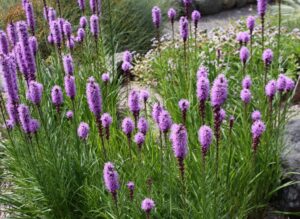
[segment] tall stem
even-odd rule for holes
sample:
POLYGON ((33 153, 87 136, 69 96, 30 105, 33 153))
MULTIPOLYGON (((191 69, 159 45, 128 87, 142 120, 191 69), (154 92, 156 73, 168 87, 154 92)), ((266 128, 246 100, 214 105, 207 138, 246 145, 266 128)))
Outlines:
POLYGON ((264 38, 264 34, 265 24, 265 20, 264 15, 261 16, 262 30, 262 54, 264 51, 264 40, 265 42, 264 38))
POLYGON ((281 38, 280 40, 281 36, 281 0, 278 0, 278 14, 279 12, 278 21, 278 41, 277 46, 278 62, 278 67, 280 67, 280 60, 279 62, 280 56, 280 42, 281 38))
POLYGON ((61 11, 61 7, 60 0, 56 0, 57 5, 59 13, 59 16, 62 17, 61 11))
POLYGON ((109 18, 109 22, 110 36, 111 52, 112 65, 113 79, 115 76, 115 50, 114 37, 113 39, 114 34, 112 20, 111 2, 112 1, 108 1, 109 18))

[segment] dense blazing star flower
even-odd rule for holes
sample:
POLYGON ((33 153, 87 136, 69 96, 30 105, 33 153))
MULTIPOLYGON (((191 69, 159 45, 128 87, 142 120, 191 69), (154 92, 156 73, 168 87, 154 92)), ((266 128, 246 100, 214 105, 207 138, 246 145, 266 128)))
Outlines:
POLYGON ((86 6, 85 1, 86 0, 80 0, 76 1, 78 2, 79 9, 82 11, 84 11, 86 6))
POLYGON ((30 114, 29 109, 26 105, 22 104, 20 106, 19 104, 18 110, 19 120, 21 124, 23 131, 27 134, 29 134, 31 130, 31 119, 32 119, 30 114))
POLYGON ((87 18, 84 16, 83 15, 80 19, 80 23, 79 21, 80 27, 85 29, 88 23, 87 18))
POLYGON ((277 80, 276 87, 277 85, 277 90, 280 92, 284 92, 286 89, 286 82, 287 80, 285 75, 284 74, 280 74, 277 80))
POLYGON ((9 45, 6 33, 4 31, 0 30, 0 56, 1 54, 6 55, 10 54, 9 53, 9 45))
POLYGON ((248 75, 246 76, 245 76, 242 82, 242 87, 245 89, 250 89, 252 84, 252 81, 250 76, 248 75))
POLYGON ((72 56, 69 54, 64 56, 63 57, 63 63, 65 74, 69 75, 73 75, 74 73, 74 65, 72 56))
POLYGON ((197 83, 197 97, 199 101, 206 101, 208 99, 209 95, 210 86, 209 81, 207 77, 202 76, 198 78, 197 83))
POLYGON ((90 18, 90 30, 92 34, 95 39, 98 39, 99 35, 99 19, 97 15, 92 15, 90 18))
POLYGON ((49 23, 50 23, 55 20, 56 20, 56 12, 54 8, 50 7, 48 9, 48 15, 49 23))
POLYGON ((206 156, 208 150, 210 145, 211 145, 212 141, 213 134, 212 129, 208 126, 205 125, 201 127, 200 128, 198 132, 198 139, 201 146, 203 158, 206 156))
POLYGON ((70 38, 70 39, 66 41, 66 45, 68 49, 69 48, 71 50, 73 50, 75 47, 75 42, 76 40, 74 36, 72 34, 70 38))
POLYGON ((168 17, 171 23, 174 24, 174 23, 176 16, 176 10, 174 8, 170 8, 168 11, 168 17))
POLYGON ((63 31, 64 37, 65 35, 67 39, 70 40, 72 32, 72 26, 70 22, 66 20, 63 25, 63 31))
POLYGON ((31 81, 29 84, 29 98, 33 104, 37 105, 38 106, 40 105, 42 98, 43 89, 43 85, 42 84, 35 81, 31 81))
POLYGON ((125 73, 129 73, 131 68, 132 68, 132 66, 129 62, 125 61, 127 62, 123 62, 121 67, 122 69, 125 73))
POLYGON ((29 0, 22 0, 22 6, 24 10, 25 8, 27 3, 29 3, 29 0))
POLYGON ((54 40, 52 34, 51 34, 47 36, 47 40, 49 44, 53 45, 54 44, 54 40))
POLYGON ((243 32, 239 32, 236 37, 236 39, 240 44, 243 43, 243 32))
POLYGON ((114 199, 116 199, 117 190, 120 188, 119 181, 119 177, 117 171, 116 172, 114 165, 110 162, 106 162, 108 163, 105 163, 103 172, 103 176, 106 189, 114 196, 114 199))
POLYGON ((50 29, 51 35, 53 38, 53 42, 60 48, 62 44, 63 39, 62 30, 60 23, 58 20, 53 20, 55 21, 51 21, 50 25, 50 29))
POLYGON ((140 96, 138 91, 134 90, 132 90, 129 95, 128 100, 128 105, 130 110, 133 114, 135 118, 136 121, 139 115, 140 109, 141 111, 140 100, 140 96))
POLYGON ((246 104, 250 103, 252 97, 251 92, 249 89, 242 89, 241 93, 240 94, 241 100, 246 104))
POLYGON ((128 189, 130 193, 130 200, 133 201, 134 196, 134 192, 135 186, 134 182, 130 181, 129 181, 126 186, 127 186, 128 189))
POLYGON ((265 123, 260 120, 255 121, 252 125, 251 129, 252 137, 252 145, 254 152, 255 153, 256 153, 258 145, 260 141, 261 135, 265 132, 266 128, 265 123))
POLYGON ((255 25, 255 17, 253 16, 249 16, 247 19, 247 27, 249 30, 252 35, 252 33, 253 32, 255 25))
POLYGON ((15 124, 13 120, 6 120, 5 122, 5 126, 3 126, 7 128, 7 130, 12 130, 15 126, 15 124))
POLYGON ((132 63, 132 55, 130 51, 126 50, 123 54, 123 59, 122 57, 123 61, 123 62, 127 62, 132 63))
POLYGON ((74 115, 73 111, 70 110, 66 112, 66 117, 68 120, 72 120, 74 116, 74 115))
POLYGON ((192 4, 192 0, 183 0, 184 7, 185 6, 190 6, 192 4))
POLYGON ((286 80, 286 86, 285 91, 287 92, 292 91, 295 87, 295 82, 291 79, 287 77, 286 80))
POLYGON ((240 51, 240 58, 241 62, 245 65, 248 59, 249 59, 249 55, 250 55, 249 51, 247 47, 242 47, 240 51))
POLYGON ((104 128, 105 128, 106 132, 106 139, 109 140, 110 136, 110 126, 112 123, 112 117, 109 115, 111 114, 105 113, 101 116, 101 123, 104 128))
POLYGON ((66 20, 63 18, 59 17, 58 19, 57 17, 57 20, 59 24, 62 34, 64 37, 63 28, 64 24, 66 20))
POLYGON ((253 112, 252 111, 251 117, 253 122, 258 121, 256 120, 261 120, 262 117, 260 111, 256 110, 253 112))
POLYGON ((227 98, 228 92, 228 83, 226 78, 225 75, 221 74, 217 76, 218 77, 214 80, 213 85, 211 91, 211 103, 213 107, 219 107, 222 105, 223 105, 227 98))
POLYGON ((10 120, 15 124, 18 124, 19 122, 18 106, 16 104, 10 103, 8 100, 6 104, 7 105, 5 105, 7 113, 8 113, 9 119, 10 120))
POLYGON ((155 27, 158 28, 160 27, 161 21, 161 11, 159 7, 155 6, 152 8, 152 21, 155 27))
POLYGON ((70 75, 66 75, 64 78, 64 85, 67 96, 72 100, 74 100, 76 95, 76 90, 75 77, 70 75))
POLYGON ((134 122, 128 117, 126 117, 122 122, 122 131, 128 136, 126 137, 130 137, 134 129, 134 122))
POLYGON ((163 108, 160 104, 161 103, 156 103, 153 105, 152 112, 152 117, 154 121, 158 124, 159 124, 159 117, 161 113, 164 109, 163 108))
POLYGON ((2 73, 5 91, 9 102, 15 104, 19 103, 19 92, 17 80, 16 71, 16 67, 11 57, 9 56, 4 56, 0 62, 0 72, 2 73))
POLYGON ((10 22, 7 26, 7 35, 10 42, 12 46, 15 46, 18 41, 17 31, 16 26, 13 22, 10 22))
POLYGON ((259 16, 264 16, 266 13, 267 8, 268 0, 257 0, 257 11, 259 16))
POLYGON ((80 43, 81 41, 82 43, 84 39, 86 34, 84 29, 83 28, 79 28, 77 32, 77 36, 76 41, 80 43))
POLYGON ((51 93, 52 103, 56 106, 58 111, 59 111, 59 107, 63 104, 63 94, 61 88, 57 85, 56 85, 52 88, 51 93))
POLYGON ((250 38, 250 36, 248 32, 243 32, 242 37, 242 42, 246 44, 249 42, 250 38))
POLYGON ((84 122, 81 122, 79 125, 79 126, 77 130, 78 137, 83 140, 85 140, 89 137, 88 136, 90 129, 88 124, 84 122))
POLYGON ((188 152, 187 142, 187 138, 188 138, 186 129, 183 125, 179 124, 173 124, 171 128, 170 141, 171 139, 172 147, 173 151, 176 158, 180 158, 184 159, 186 156, 188 152))
POLYGON ((20 43, 19 41, 15 46, 14 51, 15 54, 18 67, 18 69, 19 69, 22 74, 23 72, 26 82, 29 80, 29 77, 27 68, 25 60, 23 55, 22 50, 20 43))
POLYGON ((34 119, 31 119, 30 122, 30 133, 34 134, 37 133, 38 129, 40 128, 40 124, 38 120, 34 119))
POLYGON ((108 83, 110 79, 109 73, 105 73, 103 74, 102 74, 101 78, 104 83, 108 83))
POLYGON ((201 15, 199 11, 195 10, 192 12, 192 20, 194 24, 195 28, 199 27, 198 26, 198 23, 201 17, 201 15))
POLYGON ((35 36, 31 36, 29 39, 29 44, 32 51, 34 55, 36 55, 38 50, 38 42, 36 37, 35 36))
POLYGON ((184 112, 185 110, 185 112, 189 109, 190 105, 190 102, 189 101, 185 99, 181 99, 178 103, 178 105, 181 111, 184 112))
POLYGON ((267 66, 271 65, 271 64, 273 60, 273 53, 271 49, 267 49, 263 52, 263 56, 262 57, 265 64, 267 66))
POLYGON ((180 20, 180 35, 184 42, 186 42, 188 38, 189 33, 188 22, 187 18, 185 17, 181 17, 180 20))
POLYGON ((35 25, 34 11, 32 3, 29 2, 25 4, 25 10, 27 21, 28 28, 29 26, 31 31, 34 35, 35 29, 35 27, 36 23, 35 25))
POLYGON ((145 136, 148 131, 149 127, 147 120, 143 117, 141 117, 138 122, 137 127, 139 132, 143 133, 145 136))
POLYGON ((222 108, 221 107, 219 114, 220 112, 220 122, 223 122, 226 118, 226 111, 222 108))
POLYGON ((269 81, 265 87, 265 92, 267 97, 268 97, 271 101, 276 93, 277 89, 276 81, 274 80, 270 80, 272 81, 269 81))
POLYGON ((143 133, 139 132, 134 136, 134 141, 137 145, 140 152, 143 144, 144 144, 145 140, 145 135, 143 133))
POLYGON ((198 69, 197 74, 197 79, 198 79, 202 76, 206 78, 208 77, 208 71, 206 67, 202 66, 198 69))
POLYGON ((142 100, 146 103, 148 100, 150 96, 150 94, 148 90, 141 90, 140 92, 140 96, 142 100))
POLYGON ((161 132, 166 133, 169 131, 172 125, 172 120, 170 115, 168 111, 164 110, 163 109, 159 116, 159 128, 161 132))
POLYGON ((98 0, 90 0, 90 9, 94 15, 95 14, 100 15, 101 9, 101 0, 100 1, 98 0))
POLYGON ((90 111, 94 114, 97 119, 98 119, 101 117, 102 107, 102 96, 101 91, 99 86, 95 81, 93 77, 90 77, 88 82, 87 84, 86 91, 87 99, 90 111))
POLYGON ((155 206, 155 204, 153 200, 149 198, 145 198, 142 202, 141 206, 142 210, 146 212, 148 215, 151 211, 155 206))

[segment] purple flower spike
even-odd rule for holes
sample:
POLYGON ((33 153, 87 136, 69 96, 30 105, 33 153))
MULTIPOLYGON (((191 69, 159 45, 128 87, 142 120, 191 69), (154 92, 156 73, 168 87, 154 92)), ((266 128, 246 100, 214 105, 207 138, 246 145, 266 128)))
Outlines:
POLYGON ((192 0, 183 0, 183 3, 185 7, 190 6, 192 4, 192 0))
POLYGON ((16 29, 16 25, 12 22, 10 22, 7 26, 7 32, 8 38, 12 46, 15 46, 18 41, 17 31, 16 29))
POLYGON ((149 198, 145 198, 142 202, 141 206, 142 210, 146 212, 146 214, 150 214, 151 210, 155 207, 155 204, 153 200, 149 198))
POLYGON ((250 36, 248 32, 243 32, 243 36, 242 34, 243 39, 242 37, 243 43, 247 44, 249 42, 250 38, 250 36))
POLYGON ((201 78, 199 77, 203 77, 207 78, 208 76, 208 71, 206 67, 202 66, 198 69, 197 74, 197 79, 201 78))
POLYGON ((31 31, 33 34, 34 36, 35 30, 35 23, 34 12, 32 3, 29 2, 25 4, 25 10, 27 21, 27 25, 30 27, 31 31))
POLYGON ((78 137, 83 140, 86 140, 88 136, 90 129, 88 124, 84 122, 81 122, 79 125, 78 129, 77 130, 78 137))
POLYGON ((257 0, 257 11, 259 16, 264 16, 266 12, 267 8, 268 1, 266 0, 257 0))
POLYGON ((127 62, 132 63, 132 55, 130 51, 126 50, 123 55, 123 62, 127 62))
POLYGON ((133 201, 134 197, 134 192, 135 186, 134 182, 130 181, 127 183, 127 187, 130 193, 130 200, 133 201))
POLYGON ((155 27, 158 28, 160 27, 161 21, 161 11, 159 7, 155 6, 152 8, 152 21, 155 27))
POLYGON ((108 83, 110 79, 109 73, 104 73, 103 75, 102 73, 101 79, 102 77, 102 81, 105 83, 108 83))
POLYGON ((251 117, 253 122, 258 121, 256 120, 261 120, 262 117, 260 111, 256 110, 257 111, 252 112, 251 117))
POLYGON ((169 115, 168 111, 164 110, 160 113, 159 118, 159 128, 161 132, 166 133, 169 131, 172 125, 172 120, 170 114, 169 115))
POLYGON ((78 2, 79 9, 82 11, 84 11, 86 6, 85 1, 86 0, 80 0, 76 1, 78 2))
POLYGON ((63 25, 63 33, 65 37, 69 40, 70 40, 72 32, 72 26, 70 22, 69 21, 65 21, 63 25))
POLYGON ((1 30, 0 31, 0 54, 7 55, 8 55, 9 51, 9 46, 7 36, 5 32, 1 30))
POLYGON ((240 94, 241 99, 245 104, 249 104, 250 102, 252 97, 251 92, 249 89, 243 89, 240 94))
POLYGON ((35 36, 31 36, 29 39, 29 41, 30 47, 34 55, 36 56, 38 49, 38 42, 36 37, 35 36))
POLYGON ((176 16, 176 10, 174 8, 170 8, 168 11, 168 17, 171 23, 174 24, 174 23, 176 16))
POLYGON ((15 127, 15 124, 13 120, 6 120, 5 123, 4 128, 8 128, 6 129, 11 130, 15 127))
POLYGON ((68 120, 72 120, 74 116, 74 115, 73 111, 69 110, 68 112, 67 110, 66 117, 68 120))
POLYGON ((241 62, 245 65, 247 61, 249 58, 249 51, 247 47, 242 47, 240 51, 240 58, 241 62))
POLYGON ((290 91, 294 90, 295 86, 295 82, 291 79, 287 77, 286 80, 286 86, 285 90, 286 92, 290 92, 290 91))
POLYGON ((255 25, 255 17, 253 16, 249 16, 247 19, 247 27, 249 30, 252 35, 255 25))
POLYGON ((141 151, 142 147, 143 143, 144 145, 145 139, 145 135, 143 133, 139 132, 134 136, 134 141, 137 145, 138 146, 138 150, 141 151))
POLYGON ((18 107, 19 120, 21 124, 23 131, 27 134, 29 134, 31 130, 31 118, 30 114, 29 109, 26 105, 22 104, 18 107))
POLYGON ((100 119, 101 114, 102 110, 102 98, 101 91, 99 86, 95 81, 93 77, 90 77, 88 83, 87 82, 86 93, 87 99, 90 111, 94 114, 97 119, 100 119))
POLYGON ((186 17, 181 17, 180 20, 180 35, 182 38, 184 42, 186 42, 188 38, 189 32, 188 28, 189 24, 188 26, 188 21, 186 17))
POLYGON ((149 127, 147 120, 143 117, 142 116, 139 120, 137 125, 139 132, 143 133, 145 136, 148 131, 149 127))
POLYGON ((284 74, 280 74, 277 80, 276 86, 277 84, 277 90, 280 92, 284 92, 286 88, 286 76, 284 74))
POLYGON ((276 82, 275 80, 270 80, 272 81, 269 81, 265 87, 265 91, 266 95, 269 99, 270 100, 272 101, 274 96, 276 93, 277 89, 276 82))
POLYGON ((260 120, 255 121, 252 125, 251 129, 252 137, 252 146, 255 154, 256 154, 258 145, 259 145, 260 141, 261 135, 265 132, 266 128, 265 124, 260 120))
POLYGON ((222 108, 221 107, 219 114, 220 112, 220 122, 223 122, 226 118, 226 111, 222 108))
POLYGON ((99 6, 100 5, 98 5, 98 9, 97 7, 97 3, 98 4, 99 4, 99 1, 100 0, 90 0, 89 2, 90 4, 90 8, 93 14, 99 14, 99 10, 98 12, 99 6))
POLYGON ((39 121, 35 119, 31 119, 30 124, 30 133, 35 134, 36 134, 39 128, 40 128, 40 124, 39 121))
POLYGON ((31 81, 29 85, 29 95, 30 99, 35 105, 39 106, 41 102, 43 90, 43 85, 35 81, 31 81))
POLYGON ((242 87, 245 89, 250 89, 252 84, 252 81, 249 75, 245 76, 245 77, 242 82, 242 87))
POLYGON ((62 33, 62 29, 60 24, 58 20, 53 20, 55 21, 51 21, 50 26, 50 31, 53 38, 53 42, 60 48, 61 48, 62 42, 62 37, 63 39, 62 33))
POLYGON ((129 95, 128 100, 128 104, 129 108, 133 115, 135 119, 136 122, 138 119, 141 108, 140 103, 140 96, 138 91, 134 90, 132 90, 129 95))
POLYGON ((197 97, 199 101, 206 101, 208 99, 209 95, 209 93, 210 87, 208 78, 202 76, 198 78, 197 83, 197 97))
POLYGON ((99 20, 98 16, 94 14, 94 16, 93 14, 90 18, 90 30, 92 34, 95 39, 98 39, 99 35, 99 20))
POLYGON ((140 96, 143 101, 146 102, 147 102, 148 98, 149 100, 150 94, 148 90, 141 90, 140 92, 140 96))
POLYGON ((134 129, 134 122, 128 117, 124 119, 122 123, 122 131, 128 136, 126 137, 130 137, 134 129))
POLYGON ((127 62, 123 62, 121 68, 122 66, 122 70, 127 74, 130 73, 130 68, 131 70, 132 66, 129 62, 125 61, 127 62))
POLYGON ((182 112, 185 111, 187 111, 189 109, 190 105, 189 101, 185 99, 181 99, 178 104, 179 107, 182 112))
POLYGON ((201 15, 199 11, 195 10, 192 12, 192 20, 194 24, 195 28, 199 27, 198 26, 198 23, 201 17, 201 15))
POLYGON ((50 7, 48 9, 48 15, 49 23, 51 24, 52 21, 56 20, 56 12, 54 8, 50 7))
POLYGON ((208 126, 205 125, 201 127, 198 132, 198 139, 201 146, 203 159, 206 155, 210 145, 211 145, 212 141, 213 134, 212 129, 208 126))
POLYGON ((114 199, 114 201, 117 201, 117 191, 120 187, 119 182, 119 177, 117 171, 116 172, 114 165, 110 162, 106 162, 108 163, 105 163, 103 172, 103 176, 106 189, 111 193, 114 199))
POLYGON ((65 74, 69 75, 73 75, 74 73, 74 66, 72 57, 69 53, 68 55, 63 56, 63 63, 65 74))
POLYGON ((80 22, 79 23, 81 28, 85 29, 88 23, 87 18, 84 16, 83 15, 80 19, 80 22))
POLYGON ((159 124, 159 117, 162 111, 163 111, 163 107, 159 104, 161 103, 155 103, 153 106, 152 113, 152 117, 154 121, 158 124, 159 124))
POLYGON ((266 66, 272 65, 271 64, 273 60, 273 53, 271 49, 266 49, 263 53, 263 60, 266 66))
POLYGON ((63 94, 61 88, 57 85, 55 85, 52 89, 51 94, 52 102, 56 107, 58 113, 60 109, 60 107, 63 103, 63 94))
POLYGON ((70 75, 66 75, 68 76, 65 76, 64 81, 65 90, 68 97, 73 101, 75 98, 76 94, 76 90, 75 77, 70 75))
POLYGON ((76 41, 79 43, 83 42, 84 39, 86 35, 85 30, 83 28, 79 28, 77 32, 77 36, 76 41))
POLYGON ((6 105, 6 110, 9 116, 9 120, 11 120, 14 124, 18 124, 19 122, 18 106, 15 104, 13 104, 9 102, 7 102, 6 105))
POLYGON ((221 74, 217 76, 217 77, 214 81, 211 91, 211 103, 213 107, 219 107, 222 105, 223 105, 227 98, 228 92, 228 83, 226 77, 222 74, 221 74))
POLYGON ((110 126, 112 123, 112 117, 109 115, 111 114, 105 113, 101 116, 101 123, 104 128, 105 128, 106 132, 106 139, 109 140, 110 136, 110 126))

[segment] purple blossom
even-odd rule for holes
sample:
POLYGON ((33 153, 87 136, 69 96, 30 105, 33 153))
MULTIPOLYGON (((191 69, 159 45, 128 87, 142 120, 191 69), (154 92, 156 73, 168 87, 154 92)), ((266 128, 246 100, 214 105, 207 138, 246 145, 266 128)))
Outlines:
POLYGON ((5 123, 4 129, 6 126, 8 130, 12 130, 14 128, 15 124, 13 120, 6 120, 5 123))
POLYGON ((69 75, 73 75, 74 73, 74 66, 72 57, 69 53, 68 55, 63 56, 63 63, 65 74, 69 75))
POLYGON ((185 99, 181 99, 178 103, 178 105, 179 107, 182 112, 186 112, 189 108, 190 106, 190 102, 189 101, 185 99))
POLYGON ((206 67, 202 66, 198 69, 197 74, 197 78, 198 80, 201 76, 207 78, 208 76, 208 71, 206 67))
POLYGON ((128 189, 130 193, 130 200, 133 201, 134 192, 135 186, 134 182, 130 181, 129 181, 126 186, 127 186, 128 189))
POLYGON ((27 24, 30 28, 32 33, 34 34, 35 30, 35 24, 34 11, 32 3, 29 2, 25 4, 25 11, 27 20, 27 24))
POLYGON ((240 51, 240 58, 241 62, 245 65, 247 61, 249 58, 249 51, 247 47, 242 47, 240 51))
POLYGON ((84 39, 86 34, 84 29, 83 28, 79 28, 77 32, 77 36, 76 40, 78 43, 83 42, 84 39))
POLYGON ((154 121, 158 124, 159 124, 159 117, 162 111, 163 111, 163 107, 159 104, 161 103, 156 103, 153 105, 152 112, 152 117, 154 121))
POLYGON ((53 45, 54 44, 54 40, 52 34, 51 34, 47 36, 47 40, 49 44, 53 45))
POLYGON ((138 91, 134 90, 132 90, 129 95, 128 100, 128 105, 130 110, 133 114, 135 118, 135 119, 139 116, 140 108, 141 110, 140 101, 140 96, 138 91))
POLYGON ((112 123, 112 117, 109 115, 111 114, 105 113, 101 116, 101 121, 102 125, 104 128, 108 128, 112 123))
POLYGON ((179 124, 173 124, 171 128, 170 141, 171 139, 172 147, 173 151, 176 158, 185 158, 188 152, 187 142, 187 138, 188 138, 186 129, 183 125, 179 124))
POLYGON ((66 41, 66 44, 67 48, 70 48, 68 49, 73 50, 75 46, 75 37, 72 35, 69 40, 66 41))
POLYGON ((116 193, 120 186, 119 183, 119 177, 117 171, 116 172, 114 165, 110 162, 106 162, 104 166, 103 175, 105 186, 108 191, 114 195, 116 195, 116 193))
POLYGON ((242 82, 242 87, 245 89, 250 89, 252 84, 252 81, 250 76, 248 75, 246 76, 245 77, 242 82))
POLYGON ((40 128, 40 124, 38 120, 34 119, 31 119, 30 122, 30 133, 34 133, 33 134, 37 133, 38 129, 40 128))
POLYGON ((75 98, 76 94, 76 90, 75 77, 70 75, 68 75, 64 77, 64 85, 67 96, 73 101, 75 98))
POLYGON ((248 32, 239 32, 237 35, 236 39, 240 44, 245 43, 246 45, 249 41, 250 40, 250 36, 248 32))
POLYGON ((69 120, 73 119, 74 115, 73 111, 70 110, 66 112, 66 116, 68 120, 69 120))
POLYGON ((201 127, 198 132, 198 138, 199 142, 202 147, 202 151, 203 157, 205 157, 209 148, 210 144, 211 146, 213 134, 212 129, 208 126, 205 125, 201 127))
POLYGON ((287 77, 286 80, 286 86, 285 91, 287 92, 292 91, 295 87, 295 82, 291 79, 287 77))
POLYGON ((284 74, 280 74, 277 80, 276 86, 277 84, 277 90, 280 92, 284 92, 286 88, 286 76, 284 74))
POLYGON ((122 130, 127 136, 131 136, 132 133, 134 129, 134 122, 128 117, 126 117, 122 122, 122 130))
POLYGON ((30 114, 29 109, 26 105, 22 104, 18 107, 19 120, 21 124, 22 128, 25 133, 29 134, 31 130, 31 118, 30 114))
POLYGON ((92 34, 95 39, 98 39, 99 35, 99 20, 98 16, 94 14, 94 16, 93 14, 90 18, 90 30, 92 34))
POLYGON ((186 17, 181 17, 180 20, 180 35, 185 43, 187 39, 189 34, 189 30, 188 25, 189 27, 188 21, 186 17))
POLYGON ((252 97, 251 92, 249 89, 242 89, 241 93, 240 94, 241 99, 245 104, 249 104, 251 100, 252 97))
POLYGON ((80 19, 80 23, 79 21, 80 25, 80 27, 85 29, 88 23, 87 18, 84 16, 83 15, 80 19))
POLYGON ((108 83, 110 79, 109 73, 104 73, 103 75, 102 73, 101 79, 102 77, 102 81, 105 83, 108 83))
POLYGON ((43 85, 42 84, 35 81, 31 81, 29 85, 29 95, 30 99, 35 105, 39 106, 41 102, 42 98, 43 89, 43 85))
POLYGON ((155 27, 158 28, 160 27, 161 21, 161 11, 159 7, 155 6, 152 8, 152 21, 155 27))
POLYGON ((249 30, 252 35, 252 33, 253 32, 255 25, 255 17, 253 16, 249 16, 247 19, 247 27, 249 30))
POLYGON ((9 51, 9 46, 7 36, 5 32, 1 30, 0 31, 0 56, 1 54, 6 55, 8 55, 9 51))
POLYGON ((259 16, 264 16, 266 12, 267 8, 268 1, 266 0, 257 0, 257 11, 259 16))
POLYGON ((199 11, 195 10, 192 12, 192 20, 194 24, 195 28, 199 27, 198 26, 198 23, 201 17, 201 15, 199 11))
POLYGON ((226 111, 222 108, 221 107, 219 114, 220 112, 220 121, 223 122, 226 118, 226 111))
POLYGON ((30 47, 35 57, 36 53, 37 55, 38 47, 38 42, 36 37, 35 36, 31 36, 29 39, 29 41, 30 47))
POLYGON ((266 129, 266 127, 264 123, 260 120, 258 120, 253 123, 251 128, 251 132, 254 138, 258 138, 261 137, 261 136, 266 129))
POLYGON ((277 89, 276 82, 275 80, 270 80, 272 81, 269 81, 265 87, 265 92, 267 97, 272 100, 274 96, 276 93, 277 89))
POLYGON ((72 26, 70 22, 69 21, 65 21, 63 25, 63 31, 64 37, 65 35, 67 39, 70 40, 72 32, 72 26))
POLYGON ((123 54, 123 62, 127 62, 132 63, 132 55, 130 51, 126 50, 123 54))
POLYGON ((53 20, 52 22, 51 20, 50 27, 50 31, 53 38, 53 42, 60 48, 62 44, 62 37, 63 39, 62 33, 62 29, 60 24, 58 20, 53 20))
POLYGON ((86 6, 85 4, 85 0, 80 0, 76 1, 78 2, 79 9, 82 11, 84 11, 86 6))
POLYGON ((273 53, 271 49, 266 49, 263 53, 263 60, 266 66, 271 65, 271 64, 273 60, 273 53))
POLYGON ((213 107, 219 107, 222 105, 223 105, 227 98, 228 92, 228 83, 226 78, 225 75, 221 74, 217 76, 218 77, 214 80, 213 85, 211 91, 211 103, 213 107))
POLYGON ((149 198, 145 198, 142 202, 141 206, 142 210, 144 210, 148 215, 151 211, 155 206, 155 204, 153 200, 149 198))
POLYGON ((52 103, 57 107, 61 106, 63 103, 63 94, 61 88, 57 85, 55 85, 52 89, 51 93, 52 103))
POLYGON ((17 31, 16 29, 16 25, 12 22, 10 22, 7 26, 7 35, 10 42, 12 46, 15 46, 18 41, 17 31))
POLYGON ((51 24, 52 21, 56 20, 56 12, 54 8, 50 7, 48 9, 48 15, 49 23, 51 24))
POLYGON ((141 148, 145 141, 145 135, 143 133, 139 132, 134 136, 134 142, 138 145, 138 149, 141 150, 141 148))
POLYGON ((251 117, 253 122, 258 121, 256 120, 261 120, 262 117, 260 111, 256 110, 253 112, 252 111, 251 117))
POLYGON ((209 95, 210 86, 209 81, 207 77, 202 76, 198 78, 197 83, 197 97, 199 101, 206 101, 208 99, 209 95))
POLYGON ((97 119, 99 119, 101 115, 102 109, 102 98, 101 91, 99 86, 95 81, 93 77, 90 77, 88 82, 87 84, 86 91, 87 99, 90 111, 95 115, 97 119))
POLYGON ((149 127, 147 120, 143 117, 141 117, 138 122, 137 127, 139 132, 143 133, 145 136, 148 131, 149 127))
POLYGON ((125 61, 124 63, 123 61, 121 68, 122 66, 122 70, 126 73, 129 73, 131 68, 132 68, 132 66, 129 62, 125 61))
POLYGON ((173 24, 175 20, 176 14, 176 10, 174 8, 170 8, 168 11, 168 17, 171 23, 173 24))
POLYGON ((81 122, 79 125, 78 129, 77 130, 78 137, 83 140, 86 140, 88 136, 90 129, 88 124, 84 122, 81 122))
POLYGON ((8 102, 6 104, 6 110, 8 114, 9 118, 9 120, 10 120, 15 124, 17 124, 19 121, 18 106, 15 104, 8 102))
POLYGON ((140 93, 140 98, 145 102, 147 102, 148 98, 149 100, 150 94, 148 90, 141 90, 140 93))
POLYGON ((172 120, 170 115, 167 110, 162 110, 162 111, 159 116, 159 127, 160 131, 164 132, 162 133, 167 133, 170 129, 172 125, 172 120))
POLYGON ((236 37, 236 39, 241 45, 243 42, 243 32, 239 32, 236 37))

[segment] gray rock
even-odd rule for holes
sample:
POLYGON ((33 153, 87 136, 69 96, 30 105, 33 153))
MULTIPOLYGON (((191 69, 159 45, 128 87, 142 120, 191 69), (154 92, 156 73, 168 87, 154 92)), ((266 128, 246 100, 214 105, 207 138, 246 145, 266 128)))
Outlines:
POLYGON ((202 15, 203 13, 204 15, 217 13, 221 11, 223 7, 223 0, 195 0, 195 4, 197 9, 201 11, 202 15))

